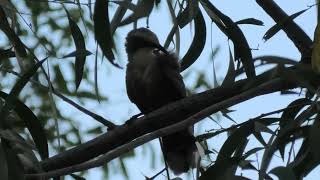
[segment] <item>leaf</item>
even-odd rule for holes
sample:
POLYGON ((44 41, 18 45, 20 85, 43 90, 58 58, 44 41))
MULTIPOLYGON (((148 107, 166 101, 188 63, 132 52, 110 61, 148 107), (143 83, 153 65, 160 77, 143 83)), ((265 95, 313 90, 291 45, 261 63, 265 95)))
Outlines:
POLYGON ((281 116, 280 123, 280 131, 291 122, 294 121, 295 118, 301 110, 303 108, 313 103, 312 102, 310 99, 304 98, 300 98, 290 103, 283 112, 281 116))
POLYGON ((276 175, 279 179, 280 180, 286 180, 284 179, 290 180, 288 179, 292 180, 296 180, 296 177, 292 169, 288 167, 284 167, 280 166, 279 167, 273 168, 269 173, 276 175))
POLYGON ((217 162, 211 166, 203 173, 201 173, 199 180, 207 180, 218 179, 222 178, 224 174, 227 174, 229 168, 238 164, 239 164, 240 160, 240 159, 236 157, 237 158, 227 158, 222 162, 217 162))
POLYGON ((113 39, 111 35, 109 18, 108 9, 108 2, 110 1, 102 0, 96 0, 94 10, 94 14, 93 18, 94 24, 94 30, 95 38, 102 51, 104 55, 109 61, 111 64, 119 68, 121 68, 118 64, 114 62, 115 58, 112 49, 114 45, 113 39))
MULTIPOLYGON (((14 107, 12 107, 14 103, 13 103, 20 93, 31 77, 35 74, 37 70, 47 58, 44 59, 40 61, 27 71, 15 84, 11 90, 8 96, 5 100, 5 106, 1 109, 0 113, 0 117, 1 117, 5 120, 7 116, 7 113, 14 107)), ((6 126, 5 121, 0 122, 0 128, 2 125, 5 129, 7 125, 6 126)))
POLYGON ((254 129, 255 127, 255 132, 266 132, 271 134, 275 134, 273 131, 263 124, 259 122, 255 122, 254 129))
POLYGON ((270 64, 270 63, 277 64, 288 64, 293 65, 298 64, 297 60, 293 60, 289 58, 279 56, 275 56, 272 55, 268 56, 260 56, 253 58, 254 61, 259 60, 263 61, 262 62, 270 64))
POLYGON ((136 9, 133 9, 134 12, 122 21, 119 25, 119 26, 123 26, 134 22, 141 18, 149 16, 153 9, 154 5, 154 0, 143 0, 139 1, 135 8, 136 9))
POLYGON ((320 28, 318 23, 315 29, 314 36, 314 41, 311 59, 312 68, 315 72, 320 73, 320 28))
POLYGON ((283 29, 283 27, 287 25, 287 23, 293 20, 300 15, 309 9, 311 8, 307 8, 307 9, 302 10, 289 16, 281 21, 277 23, 268 30, 263 37, 264 40, 266 41, 270 39, 272 37, 282 29, 283 29))
POLYGON ((194 20, 195 26, 195 34, 192 43, 184 57, 182 58, 181 63, 181 72, 183 71, 193 64, 197 59, 200 55, 204 48, 206 40, 206 28, 204 19, 200 10, 197 14, 197 15, 194 20))
POLYGON ((67 84, 66 80, 65 80, 60 68, 61 67, 57 64, 58 65, 54 65, 53 67, 55 75, 55 79, 54 79, 56 83, 57 87, 58 88, 60 92, 67 94, 70 94, 70 92, 67 86, 67 84))
MULTIPOLYGON (((117 28, 121 22, 121 21, 123 17, 126 13, 128 8, 131 8, 129 7, 119 5, 121 6, 117 8, 116 12, 115 12, 111 21, 110 26, 111 35, 113 35, 115 32, 117 28)), ((125 0, 127 1, 116 1, 119 2, 129 2, 129 0, 125 0)), ((133 9, 136 7, 133 3, 130 3, 134 6, 133 9)))
POLYGON ((231 156, 239 145, 239 142, 241 142, 245 139, 247 139, 247 137, 255 132, 254 129, 254 124, 257 122, 267 125, 275 122, 279 119, 275 118, 263 118, 261 119, 256 119, 250 120, 245 123, 237 129, 230 135, 221 148, 217 158, 216 162, 221 161, 222 163, 224 159, 227 158, 231 157, 231 156))
MULTIPOLYGON (((119 5, 120 6, 126 8, 124 9, 129 9, 134 12, 135 11, 137 10, 137 5, 136 5, 131 2, 127 0, 122 0, 124 1, 109 1, 119 5)), ((141 6, 141 3, 140 4, 141 6)))
POLYGON ((320 136, 320 117, 318 114, 318 116, 315 120, 314 124, 313 124, 311 129, 309 133, 309 144, 310 150, 313 155, 313 156, 317 162, 320 162, 320 153, 319 155, 320 150, 320 146, 319 142, 320 136))
POLYGON ((13 57, 15 57, 15 53, 10 49, 12 48, 8 49, 4 49, 0 48, 0 63, 1 65, 1 61, 4 59, 7 59, 13 57))
POLYGON ((235 72, 234 59, 232 55, 232 53, 229 45, 229 64, 226 76, 221 86, 227 86, 235 82, 235 74, 236 76, 235 72))
POLYGON ((94 84, 95 94, 98 101, 100 104, 101 99, 100 92, 99 94, 98 79, 98 55, 97 57, 98 53, 98 46, 96 46, 96 52, 95 59, 94 74, 94 84))
MULTIPOLYGON (((23 103, 17 99, 16 99, 12 102, 13 104, 14 110, 17 114, 25 123, 25 124, 29 131, 33 139, 37 149, 40 155, 41 159, 45 159, 49 157, 47 139, 45 131, 43 127, 40 122, 31 110, 23 103)), ((8 94, 4 93, 5 92, 0 91, 0 96, 4 99, 8 98, 8 94)))
POLYGON ((264 147, 258 147, 251 149, 244 154, 243 158, 245 159, 251 155, 257 153, 259 151, 264 149, 264 147))
POLYGON ((76 180, 84 180, 86 179, 78 175, 74 174, 70 174, 71 177, 76 180))
POLYGON ((234 22, 239 25, 240 24, 249 24, 261 26, 264 26, 264 23, 261 21, 257 19, 253 18, 248 18, 241 20, 234 22))
POLYGON ((191 22, 196 16, 199 10, 198 3, 198 1, 190 0, 188 0, 186 8, 178 15, 176 19, 178 23, 178 24, 181 29, 191 22))
POLYGON ((88 55, 92 54, 90 51, 86 50, 84 37, 83 36, 81 31, 77 24, 72 18, 66 8, 65 9, 68 19, 70 30, 76 47, 75 56, 75 80, 76 90, 77 90, 81 82, 83 75, 83 71, 85 63, 86 57, 88 55))
POLYGON ((19 35, 18 37, 12 28, 11 28, 7 19, 5 12, 0 4, 0 28, 6 35, 10 41, 13 45, 16 51, 21 57, 25 57, 27 54, 25 47, 25 46, 21 40, 20 41, 19 35))
POLYGON ((251 50, 247 41, 243 33, 239 27, 238 26, 238 25, 233 22, 232 19, 225 15, 220 11, 208 0, 201 0, 203 7, 208 9, 214 14, 222 21, 223 25, 222 26, 220 22, 214 21, 219 28, 224 33, 232 40, 234 45, 235 59, 241 61, 244 67, 246 74, 248 78, 254 77, 256 76, 254 64, 253 63, 251 50))
POLYGON ((74 51, 68 54, 63 56, 62 58, 77 57, 83 56, 87 56, 93 54, 91 52, 87 50, 83 51, 76 51, 78 50, 74 51))

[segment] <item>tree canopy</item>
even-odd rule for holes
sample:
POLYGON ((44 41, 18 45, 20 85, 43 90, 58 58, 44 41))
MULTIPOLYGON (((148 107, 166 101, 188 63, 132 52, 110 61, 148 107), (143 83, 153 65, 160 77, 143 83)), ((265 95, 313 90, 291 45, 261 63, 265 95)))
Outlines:
MULTIPOLYGON (((209 0, 117 0, 113 1, 101 0, 0 0, 0 7, 0 118, 0 173, 3 179, 45 179, 69 176, 75 179, 85 179, 87 170, 100 166, 106 177, 112 179, 115 173, 110 171, 115 165, 121 171, 115 171, 128 179, 132 179, 128 173, 132 167, 127 165, 125 159, 137 157, 135 149, 153 140, 180 130, 203 121, 209 121, 218 124, 219 129, 212 125, 196 134, 197 145, 201 158, 190 176, 200 180, 215 179, 302 179, 315 169, 320 163, 320 145, 318 141, 320 134, 319 98, 320 70, 320 29, 315 26, 313 39, 294 20, 313 9, 319 11, 318 2, 304 7, 292 14, 288 14, 273 0, 252 0, 275 22, 269 29, 258 37, 267 42, 282 30, 300 54, 299 60, 273 54, 254 56, 252 47, 240 25, 246 24, 260 26, 264 25, 257 15, 236 21, 209 0), (123 71, 125 62, 121 61, 119 35, 125 27, 136 28, 142 20, 147 28, 152 20, 152 14, 159 10, 159 5, 167 8, 165 12, 171 19, 170 26, 163 46, 175 52, 180 58, 181 72, 188 83, 188 97, 167 105, 127 123, 130 117, 119 103, 112 103, 111 99, 117 96, 117 92, 106 95, 101 84, 105 82, 110 90, 118 86, 105 81, 105 77, 113 73, 101 74, 103 68, 123 71), (278 92, 280 96, 291 96, 296 98, 284 107, 271 112, 264 109, 264 101, 259 108, 261 114, 241 122, 235 121, 230 114, 237 109, 230 108, 254 98, 278 92), (212 28, 216 29, 227 38, 229 55, 220 62, 228 67, 222 80, 216 76, 215 58, 220 46, 212 47, 212 28), (95 106, 121 106, 122 112, 113 112, 113 118, 106 118, 105 114, 95 111, 95 106), (193 69, 200 60, 200 56, 205 53, 210 54, 209 65, 199 71, 193 69), (231 125, 227 127, 220 126, 222 118, 230 120, 231 125), (275 156, 281 158, 284 164, 270 164, 275 156), (182 38, 181 31, 189 28, 189 39, 182 38), (211 139, 219 139, 222 147, 213 147, 211 139), (252 177, 242 173, 249 170, 255 172, 252 177), (208 76, 209 70, 214 75, 212 84, 208 76), (205 51, 207 45, 211 45, 210 52, 205 51), (76 114, 70 114, 69 109, 75 110, 76 114), (124 121, 117 120, 124 114, 124 121)), ((163 165, 164 169, 155 174, 147 174, 145 179, 157 179, 162 173, 166 179, 173 179, 172 173, 163 165)), ((162 157, 151 145, 152 159, 160 162, 162 157)), ((286 51, 284 46, 278 53, 286 51)))

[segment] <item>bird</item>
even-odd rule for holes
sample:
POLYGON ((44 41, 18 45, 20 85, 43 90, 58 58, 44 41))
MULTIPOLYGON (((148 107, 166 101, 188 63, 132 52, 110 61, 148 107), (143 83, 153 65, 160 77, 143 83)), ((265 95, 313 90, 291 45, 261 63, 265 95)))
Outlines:
MULTIPOLYGON (((165 48, 161 46, 155 33, 146 28, 138 28, 129 32, 126 38, 125 46, 128 58, 128 62, 126 72, 126 90, 129 98, 138 108, 142 114, 146 114, 170 103, 186 97, 186 89, 181 75, 180 74, 180 67, 178 59, 174 53, 168 52, 165 48)), ((190 127, 166 136, 161 139, 164 158, 168 166, 173 172, 176 175, 187 172, 191 168, 195 168, 195 156, 196 150, 195 139, 192 125, 190 127)))

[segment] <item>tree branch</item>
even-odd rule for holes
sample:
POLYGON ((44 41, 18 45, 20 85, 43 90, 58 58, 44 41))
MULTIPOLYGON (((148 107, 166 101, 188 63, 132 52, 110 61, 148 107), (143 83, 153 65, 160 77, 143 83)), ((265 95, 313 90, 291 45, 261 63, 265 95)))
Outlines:
MULTIPOLYGON (((308 63, 311 61, 312 41, 308 35, 293 21, 289 20, 283 28, 284 31, 292 42, 293 42, 300 52, 302 56, 301 58, 301 62, 308 63)), ((281 22, 289 17, 273 0, 256 0, 256 1, 271 18, 277 23, 281 22)))
POLYGON ((75 172, 82 171, 92 168, 96 167, 101 166, 106 163, 143 144, 157 138, 171 134, 178 131, 186 128, 200 121, 210 115, 219 111, 220 110, 245 101, 254 97, 265 94, 265 92, 273 92, 282 81, 279 77, 275 79, 264 83, 257 87, 251 89, 240 94, 208 107, 204 109, 190 117, 178 123, 160 129, 144 135, 128 143, 118 147, 104 155, 99 158, 100 159, 90 161, 77 165, 45 173, 28 175, 28 177, 42 176, 41 177, 47 178, 65 175, 75 172))
MULTIPOLYGON (((43 170, 47 171, 59 169, 81 163, 89 160, 102 154, 107 153, 139 137, 157 130, 164 127, 174 124, 183 120, 214 104, 222 103, 227 100, 245 92, 266 82, 277 77, 281 77, 281 72, 272 69, 252 79, 248 79, 240 80, 227 87, 220 87, 200 93, 170 104, 150 113, 143 117, 137 119, 129 124, 122 125, 85 143, 54 156, 41 162, 43 170)), ((261 95, 297 87, 296 83, 283 80, 277 81, 268 87, 263 87, 258 94, 254 93, 239 102, 261 95)), ((300 64, 286 69, 299 74, 303 74, 311 73, 312 76, 308 75, 308 80, 320 84, 320 79, 319 75, 314 74, 309 65, 304 65, 300 64)), ((228 106, 234 105, 232 102, 228 101, 228 106)))

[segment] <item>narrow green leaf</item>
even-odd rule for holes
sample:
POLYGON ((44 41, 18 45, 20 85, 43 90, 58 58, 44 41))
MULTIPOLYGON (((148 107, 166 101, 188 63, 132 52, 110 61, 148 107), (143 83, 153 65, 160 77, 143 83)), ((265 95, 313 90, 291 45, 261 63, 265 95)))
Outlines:
POLYGON ((186 8, 177 16, 177 20, 178 24, 181 29, 191 22, 196 16, 199 10, 198 3, 198 1, 190 0, 188 0, 186 8))
MULTIPOLYGON (((117 9, 112 19, 110 24, 111 34, 113 35, 115 32, 117 28, 121 22, 122 19, 126 13, 128 8, 129 8, 131 7, 122 6, 120 5, 117 9)), ((117 1, 120 2, 128 2, 132 0, 127 0, 125 1, 117 1)), ((136 6, 133 3, 130 3, 134 5, 133 10, 136 6)))
POLYGON ((253 18, 248 18, 234 22, 237 24, 250 24, 255 25, 262 26, 265 24, 263 22, 257 19, 253 18))
POLYGON ((313 156, 317 162, 320 162, 320 153, 319 155, 320 150, 320 146, 319 142, 320 136, 320 117, 318 114, 318 116, 315 120, 314 124, 313 124, 311 129, 309 133, 309 144, 310 150, 313 155, 313 156))
POLYGON ((94 84, 95 94, 98 101, 100 104, 101 99, 98 86, 98 46, 97 44, 96 49, 95 61, 94 72, 94 84))
POLYGON ((227 170, 233 166, 235 166, 239 164, 240 160, 240 158, 236 157, 232 157, 234 158, 225 158, 223 162, 217 162, 211 166, 203 173, 201 173, 199 180, 208 180, 217 179, 222 180, 224 176, 223 175, 227 174, 227 170))
POLYGON ((6 16, 5 12, 2 7, 1 5, 0 7, 0 28, 5 34, 13 45, 18 54, 22 57, 25 57, 27 54, 25 47, 25 46, 13 29, 10 26, 6 16))
POLYGON ((263 37, 264 40, 266 41, 270 39, 272 37, 282 29, 283 29, 283 27, 287 25, 287 23, 293 20, 300 15, 309 9, 311 8, 307 8, 307 9, 302 10, 293 14, 289 16, 283 20, 277 23, 268 30, 263 37))
MULTIPOLYGON (((17 99, 15 99, 11 102, 13 103, 14 110, 17 114, 24 122, 30 133, 32 137, 40 155, 42 159, 45 159, 49 157, 48 149, 47 138, 45 131, 42 125, 33 112, 23 103, 17 99)), ((8 94, 4 93, 5 92, 0 91, 0 97, 4 99, 8 98, 8 94)))
POLYGON ((76 180, 86 180, 86 179, 78 175, 74 174, 70 174, 71 177, 76 180))
POLYGON ((229 65, 226 76, 221 86, 227 86, 235 82, 235 78, 236 74, 235 74, 234 57, 233 59, 232 53, 229 45, 229 65))
POLYGON ((87 55, 92 54, 90 51, 86 50, 84 37, 83 36, 81 31, 77 24, 72 18, 66 8, 65 9, 66 13, 68 18, 70 30, 76 47, 75 64, 75 80, 76 90, 77 90, 81 82, 83 76, 83 72, 86 58, 87 55))
POLYGON ((223 24, 223 26, 220 22, 214 21, 219 28, 224 33, 232 40, 234 45, 235 59, 241 61, 244 67, 247 77, 255 77, 256 73, 255 72, 255 68, 253 63, 251 50, 247 41, 242 31, 238 26, 237 24, 233 22, 231 18, 230 18, 224 14, 219 10, 208 0, 201 0, 201 4, 210 12, 219 18, 223 24))
POLYGON ((149 16, 153 9, 155 3, 154 0, 140 0, 133 11, 133 14, 130 15, 122 21, 119 25, 119 26, 123 26, 137 21, 138 19, 149 16))
MULTIPOLYGON (((31 77, 35 74, 37 70, 47 58, 45 58, 36 64, 25 73, 15 84, 11 90, 8 96, 5 100, 5 106, 1 109, 0 113, 0 117, 1 117, 5 120, 7 116, 7 113, 13 108, 14 103, 13 103, 18 97, 18 96, 24 87, 28 82, 31 77)), ((2 125, 5 129, 7 125, 5 122, 5 121, 0 121, 0 128, 2 125)))
POLYGON ((206 40, 206 27, 204 19, 202 14, 201 11, 199 11, 196 16, 194 20, 195 24, 195 34, 192 43, 184 57, 182 58, 181 63, 181 71, 183 71, 193 64, 197 59, 200 55, 204 48, 206 40))
POLYGON ((94 22, 94 30, 95 38, 103 53, 110 63, 119 68, 121 68, 115 61, 114 63, 115 58, 112 49, 114 46, 113 38, 112 38, 111 34, 109 18, 109 10, 108 5, 109 1, 103 0, 96 0, 95 4, 93 20, 94 22))
POLYGON ((280 180, 296 180, 296 177, 292 169, 288 167, 284 167, 278 166, 280 167, 273 168, 269 173, 276 175, 280 180))
POLYGON ((55 84, 56 84, 59 91, 66 94, 70 94, 70 92, 67 86, 67 83, 62 73, 59 65, 54 65, 53 68, 55 75, 54 81, 55 79, 55 84))

